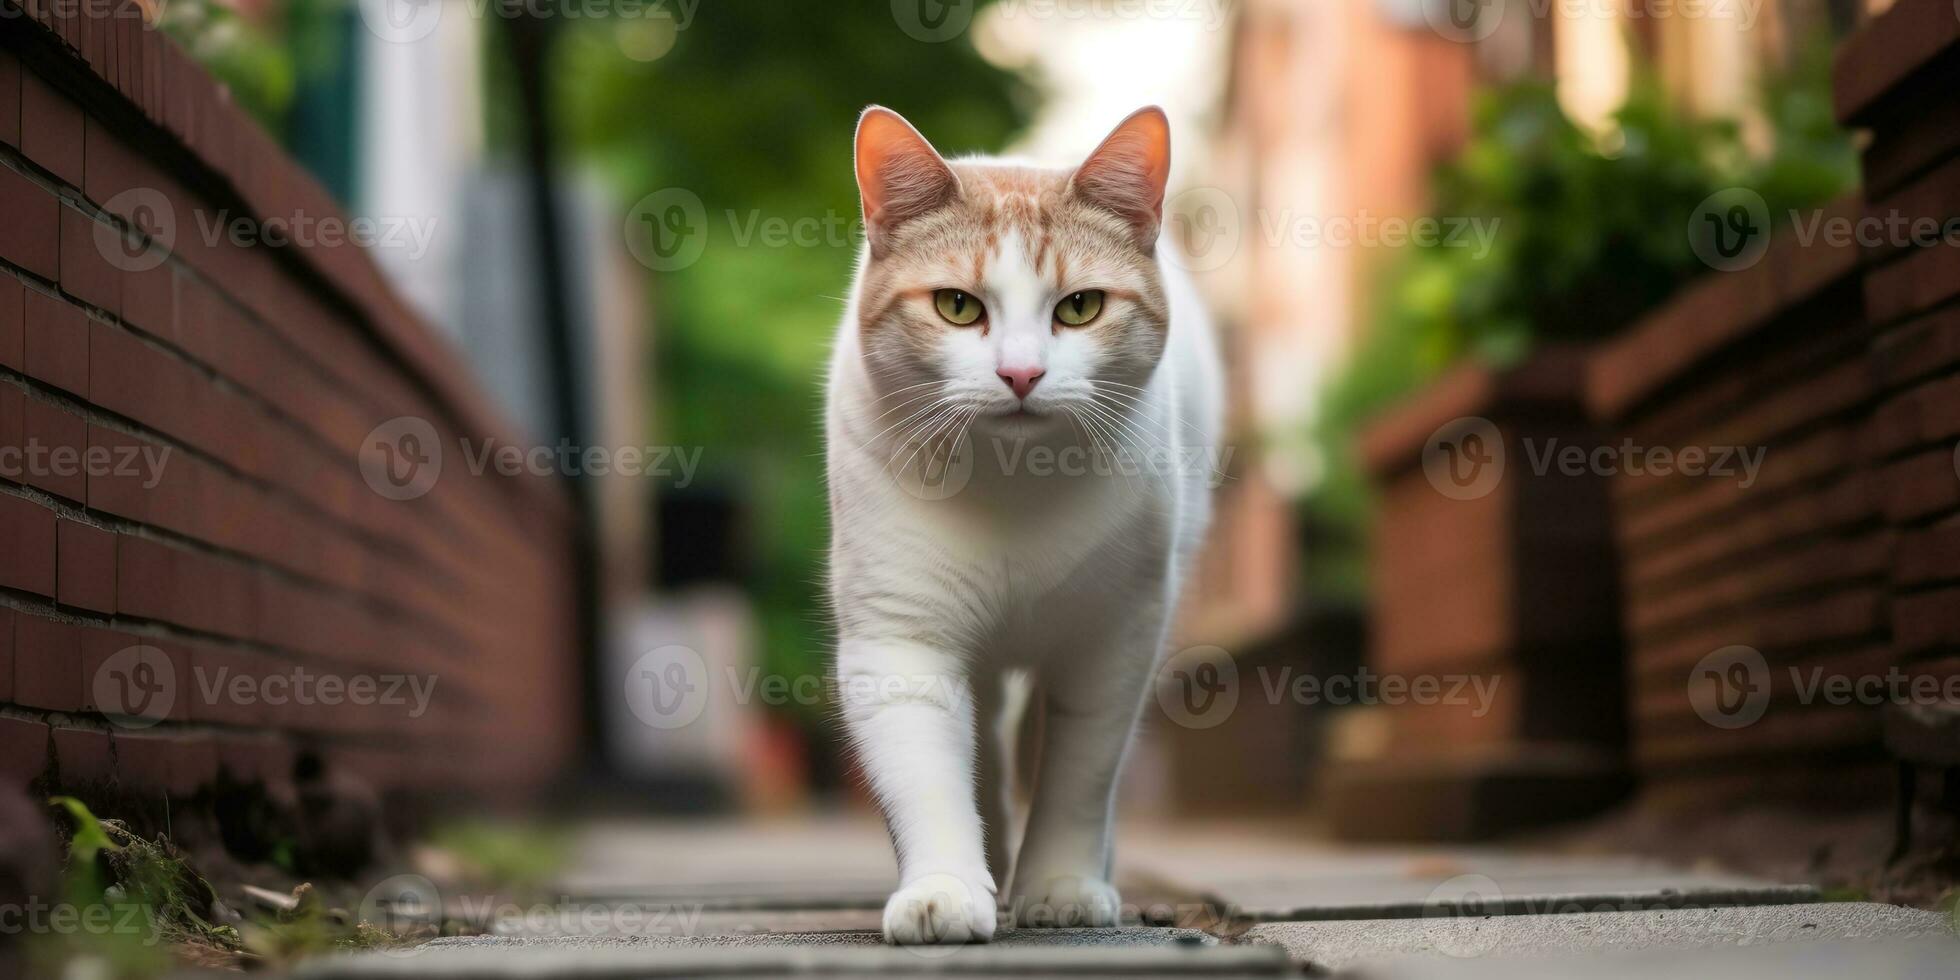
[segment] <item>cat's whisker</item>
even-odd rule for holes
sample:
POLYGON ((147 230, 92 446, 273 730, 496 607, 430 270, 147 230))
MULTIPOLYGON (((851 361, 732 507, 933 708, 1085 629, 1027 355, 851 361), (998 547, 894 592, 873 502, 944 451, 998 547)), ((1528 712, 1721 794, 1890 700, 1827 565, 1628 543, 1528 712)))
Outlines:
MULTIPOLYGON (((1116 391, 1097 391, 1098 395, 1103 396, 1124 398, 1140 409, 1149 407, 1148 403, 1138 396, 1116 391)), ((1202 438, 1205 434, 1203 429, 1174 413, 1170 413, 1170 418, 1196 433, 1202 438)), ((1090 384, 1094 385, 1118 383, 1097 381, 1090 384)))
MULTIPOLYGON (((898 469, 898 474, 901 479, 910 471, 913 460, 936 439, 939 433, 948 422, 957 418, 962 408, 957 404, 950 404, 935 416, 931 428, 925 432, 924 436, 918 439, 915 447, 902 466, 898 469)), ((921 429, 925 428, 922 424, 921 429)))

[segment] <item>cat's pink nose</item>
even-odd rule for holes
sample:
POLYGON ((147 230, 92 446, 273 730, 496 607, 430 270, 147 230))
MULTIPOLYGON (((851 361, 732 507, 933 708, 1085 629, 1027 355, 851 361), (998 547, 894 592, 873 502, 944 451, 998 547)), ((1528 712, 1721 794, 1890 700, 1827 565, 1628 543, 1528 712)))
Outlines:
POLYGON ((1025 399, 1038 381, 1046 373, 1042 368, 1030 366, 1017 368, 1002 368, 997 370, 998 375, 1014 392, 1018 398, 1025 399))

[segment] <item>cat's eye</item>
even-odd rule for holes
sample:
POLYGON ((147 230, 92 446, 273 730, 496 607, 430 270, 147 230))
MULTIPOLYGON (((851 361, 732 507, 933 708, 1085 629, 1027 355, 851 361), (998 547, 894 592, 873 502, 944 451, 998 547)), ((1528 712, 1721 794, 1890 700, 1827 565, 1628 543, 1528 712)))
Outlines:
POLYGON ((977 298, 963 291, 955 289, 940 289, 934 292, 935 307, 939 313, 947 322, 959 326, 971 325, 977 321, 984 312, 984 308, 977 298))
POLYGON ((1055 318, 1064 325, 1079 326, 1088 324, 1098 316, 1103 306, 1104 294, 1101 290, 1077 291, 1064 298, 1055 308, 1055 318))

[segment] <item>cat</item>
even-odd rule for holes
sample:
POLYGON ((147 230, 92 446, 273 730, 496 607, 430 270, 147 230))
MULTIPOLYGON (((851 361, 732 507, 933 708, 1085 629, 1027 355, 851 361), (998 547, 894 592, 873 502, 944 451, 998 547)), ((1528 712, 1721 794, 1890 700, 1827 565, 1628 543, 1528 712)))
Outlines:
POLYGON ((873 105, 858 119, 854 156, 866 236, 829 367, 826 430, 832 541, 829 572, 838 636, 834 678, 843 722, 894 841, 901 882, 883 910, 883 936, 893 944, 987 942, 995 934, 1002 890, 1025 926, 1111 926, 1120 898, 1110 880, 1113 794, 1128 744, 1164 652, 1179 593, 1209 523, 1213 472, 1180 462, 1219 445, 1222 380, 1218 352, 1198 296, 1159 237, 1170 158, 1170 124, 1156 106, 1133 112, 1072 171, 984 157, 947 161, 899 114, 873 105), (1023 843, 1010 871, 1014 706, 1028 697, 1028 676, 1044 736, 1023 843))

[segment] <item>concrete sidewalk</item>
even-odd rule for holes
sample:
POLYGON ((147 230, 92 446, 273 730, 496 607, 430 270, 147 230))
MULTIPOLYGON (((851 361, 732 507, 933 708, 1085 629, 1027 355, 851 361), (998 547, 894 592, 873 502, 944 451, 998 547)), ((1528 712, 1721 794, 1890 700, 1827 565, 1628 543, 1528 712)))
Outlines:
POLYGON ((577 867, 560 883, 559 898, 539 906, 503 907, 470 896, 440 895, 451 915, 481 922, 489 935, 436 940, 415 948, 316 961, 301 971, 305 977, 632 977, 821 975, 1102 976, 1297 976, 1303 972, 1358 977, 1648 977, 1666 972, 1731 977, 1960 976, 1960 942, 1944 914, 1877 904, 1825 902, 1809 887, 1662 867, 1648 862, 1457 848, 1375 850, 1328 846, 1251 826, 1199 825, 1131 829, 1120 846, 1118 876, 1127 903, 1121 928, 1004 931, 988 946, 901 949, 884 946, 877 932, 881 907, 895 877, 888 841, 875 823, 840 821, 796 824, 600 826, 585 834, 577 867))

